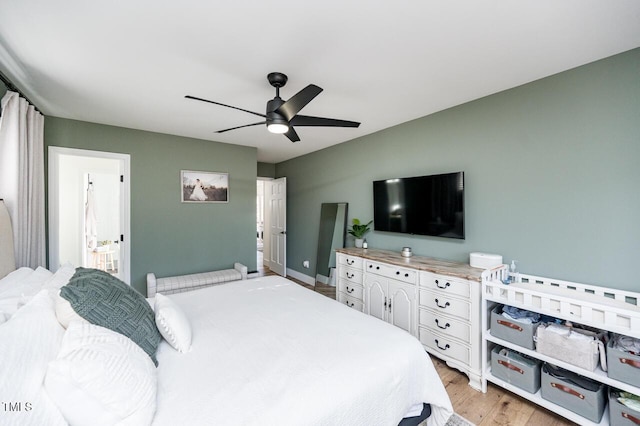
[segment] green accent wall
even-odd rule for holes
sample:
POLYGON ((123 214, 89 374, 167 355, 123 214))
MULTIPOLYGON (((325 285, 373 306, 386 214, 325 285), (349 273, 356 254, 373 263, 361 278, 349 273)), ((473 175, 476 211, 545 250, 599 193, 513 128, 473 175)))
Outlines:
POLYGON ((242 262, 251 271, 256 269, 256 148, 239 146, 52 117, 45 117, 45 147, 54 146, 130 154, 131 161, 131 284, 145 295, 147 272, 153 272, 159 277, 231 268, 234 262, 242 262), (181 185, 180 170, 229 172, 229 203, 201 204, 180 203, 181 185))
POLYGON ((416 254, 464 262, 468 262, 469 253, 476 251, 501 254, 505 263, 517 258, 520 272, 640 292, 640 285, 634 275, 640 247, 640 48, 630 51, 307 155, 276 164, 276 177, 286 176, 288 184, 287 213, 287 267, 307 275, 314 275, 321 202, 349 201, 349 221, 354 217, 367 221, 373 218, 372 180, 460 171, 465 171, 465 214, 466 240, 458 240, 372 231, 366 236, 370 247, 399 251, 404 246, 411 246, 416 254), (303 269, 302 261, 311 260, 312 269, 303 269))
POLYGON ((257 177, 273 178, 275 177, 276 167, 275 169, 275 164, 271 163, 267 163, 259 162, 257 164, 257 177))

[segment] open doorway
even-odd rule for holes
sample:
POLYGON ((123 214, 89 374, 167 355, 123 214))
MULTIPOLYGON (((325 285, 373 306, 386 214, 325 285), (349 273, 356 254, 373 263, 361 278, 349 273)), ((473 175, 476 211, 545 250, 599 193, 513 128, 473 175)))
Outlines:
POLYGON ((129 155, 54 147, 49 147, 49 267, 54 270, 64 263, 103 270, 128 283, 130 282, 129 253, 129 155))

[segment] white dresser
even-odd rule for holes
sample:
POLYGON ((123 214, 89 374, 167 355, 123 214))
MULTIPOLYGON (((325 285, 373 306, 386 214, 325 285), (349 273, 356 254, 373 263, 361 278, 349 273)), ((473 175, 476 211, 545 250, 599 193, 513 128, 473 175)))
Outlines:
POLYGON ((417 256, 405 259, 399 252, 371 249, 346 248, 337 250, 337 300, 353 308, 402 328, 418 338, 429 353, 443 360, 449 365, 467 374, 472 387, 481 390, 481 343, 480 288, 483 270, 471 267, 467 264, 417 256))
POLYGON ((340 302, 345 304, 350 307, 358 310, 362 312, 364 307, 363 302, 363 269, 364 259, 361 257, 338 253, 337 256, 337 286, 336 299, 340 302))

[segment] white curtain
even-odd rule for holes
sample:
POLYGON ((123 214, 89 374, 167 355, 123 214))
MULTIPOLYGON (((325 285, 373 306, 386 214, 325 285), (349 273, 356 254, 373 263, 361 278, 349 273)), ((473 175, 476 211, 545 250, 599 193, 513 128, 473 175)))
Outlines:
POLYGON ((44 143, 43 139, 44 117, 30 104, 16 92, 8 91, 1 100, 0 135, 0 198, 4 198, 13 226, 16 266, 20 267, 25 266, 29 267, 46 266, 45 239, 44 174, 44 143))

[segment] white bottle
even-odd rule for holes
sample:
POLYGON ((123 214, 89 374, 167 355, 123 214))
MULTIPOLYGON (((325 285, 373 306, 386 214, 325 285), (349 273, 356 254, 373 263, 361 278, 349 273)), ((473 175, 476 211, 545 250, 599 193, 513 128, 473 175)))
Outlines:
POLYGON ((517 272, 516 263, 517 261, 512 259, 510 267, 511 281, 514 282, 520 282, 519 275, 517 272))
POLYGON ((366 239, 364 239, 362 247, 363 249, 367 249, 368 248, 368 244, 366 239))

